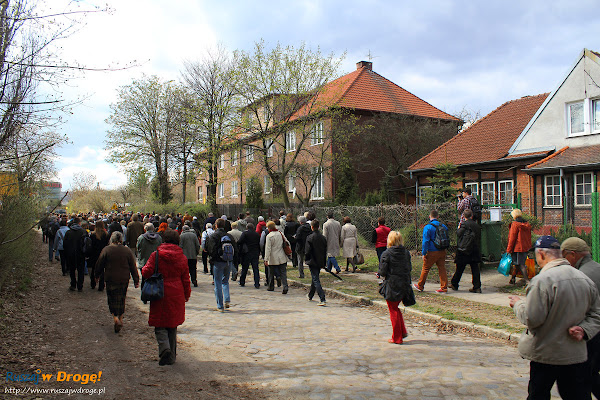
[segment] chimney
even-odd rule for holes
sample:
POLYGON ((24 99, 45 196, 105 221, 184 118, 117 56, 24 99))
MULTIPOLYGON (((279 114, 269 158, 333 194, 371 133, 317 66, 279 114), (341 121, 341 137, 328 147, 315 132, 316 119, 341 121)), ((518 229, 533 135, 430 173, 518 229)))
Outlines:
POLYGON ((372 62, 366 61, 360 61, 356 63, 357 69, 365 68, 369 70, 372 70, 372 62))

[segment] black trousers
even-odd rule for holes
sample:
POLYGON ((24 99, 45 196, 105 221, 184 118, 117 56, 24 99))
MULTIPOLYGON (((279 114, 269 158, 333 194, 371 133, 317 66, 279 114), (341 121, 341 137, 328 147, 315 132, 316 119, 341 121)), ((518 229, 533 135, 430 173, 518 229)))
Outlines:
POLYGON ((600 334, 596 334, 592 339, 587 342, 588 358, 587 364, 589 369, 589 383, 588 383, 592 393, 596 399, 600 399, 600 334))
POLYGON ((259 254, 252 255, 248 254, 244 254, 242 257, 242 263, 241 261, 242 269, 239 283, 242 286, 244 286, 249 267, 252 264, 252 270, 254 281, 254 287, 260 287, 260 275, 258 267, 259 259, 259 254))
POLYGON ((192 284, 197 284, 197 259, 188 259, 188 266, 190 277, 192 284))
POLYGON ((530 363, 530 379, 528 387, 528 400, 549 400, 551 397, 551 389, 556 381, 559 394, 563 400, 584 400, 591 399, 590 390, 589 386, 586 382, 588 375, 588 366, 586 362, 577 364, 567 365, 552 365, 539 363, 532 361, 530 363))
POLYGON ((65 252, 64 250, 57 250, 59 251, 61 266, 62 271, 63 275, 66 275, 69 271, 68 267, 67 266, 67 262, 65 252))
POLYGON ((471 260, 462 260, 457 258, 456 263, 456 270, 451 280, 451 284, 457 288, 459 287, 459 284, 465 269, 466 265, 470 265, 472 274, 472 283, 474 289, 481 289, 480 271, 479 262, 471 260))
POLYGON ((209 273, 209 269, 208 267, 210 262, 210 271, 210 272, 212 276, 212 268, 213 264, 211 259, 211 261, 208 260, 209 255, 207 251, 202 251, 202 259, 204 271, 205 274, 209 273))
POLYGON ((68 262, 71 281, 70 286, 74 288, 81 289, 83 288, 84 276, 85 261, 83 258, 82 260, 72 261, 68 262))

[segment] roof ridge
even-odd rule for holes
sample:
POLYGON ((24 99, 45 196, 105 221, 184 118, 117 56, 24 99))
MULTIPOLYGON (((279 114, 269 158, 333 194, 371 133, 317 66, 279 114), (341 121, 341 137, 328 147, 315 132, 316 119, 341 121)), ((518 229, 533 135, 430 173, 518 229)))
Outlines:
POLYGON ((541 164, 553 158, 562 153, 570 147, 568 146, 566 146, 564 147, 552 154, 538 161, 526 166, 526 169, 533 168, 533 167, 541 164))
POLYGON ((486 115, 475 122, 470 126, 466 129, 458 133, 448 140, 416 161, 408 167, 409 171, 415 164, 422 162, 438 150, 454 141, 461 137, 468 132, 469 132, 481 123, 496 113, 501 109, 509 104, 520 101, 524 101, 525 98, 529 99, 531 98, 535 98, 546 95, 548 94, 539 94, 537 95, 529 96, 525 96, 517 99, 509 100, 504 103, 486 115))
MULTIPOLYGON (((359 76, 363 73, 364 70, 368 69, 364 66, 360 68, 360 69, 356 75, 347 86, 347 87, 342 94, 341 94, 335 104, 339 104, 350 89, 356 82, 357 81, 359 76)), ((356 71, 353 71, 349 73, 337 79, 341 79, 351 74, 356 71)))

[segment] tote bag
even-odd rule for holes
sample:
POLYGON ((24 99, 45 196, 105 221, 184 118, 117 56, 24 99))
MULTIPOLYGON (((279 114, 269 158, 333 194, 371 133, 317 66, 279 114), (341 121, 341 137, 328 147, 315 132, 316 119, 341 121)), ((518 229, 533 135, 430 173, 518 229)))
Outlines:
POLYGON ((142 287, 141 292, 141 299, 145 304, 149 301, 161 300, 164 296, 164 283, 162 274, 159 273, 159 255, 158 250, 156 250, 155 265, 155 270, 152 276, 145 281, 142 287))

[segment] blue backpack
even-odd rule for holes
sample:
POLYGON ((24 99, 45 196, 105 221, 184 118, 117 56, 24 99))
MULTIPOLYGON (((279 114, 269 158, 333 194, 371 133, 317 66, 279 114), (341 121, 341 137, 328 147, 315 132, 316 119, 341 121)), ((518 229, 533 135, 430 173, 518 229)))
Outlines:
POLYGON ((230 262, 234 260, 234 255, 235 253, 233 245, 229 236, 227 235, 226 235, 221 238, 221 246, 218 251, 219 255, 219 256, 223 261, 230 262))

